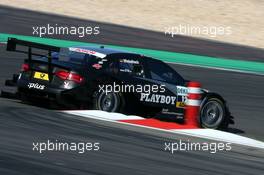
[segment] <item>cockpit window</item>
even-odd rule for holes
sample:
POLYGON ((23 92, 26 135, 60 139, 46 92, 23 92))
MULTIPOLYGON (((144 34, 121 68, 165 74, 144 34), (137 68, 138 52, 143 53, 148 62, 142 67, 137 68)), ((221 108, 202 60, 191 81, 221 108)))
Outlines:
POLYGON ((150 71, 150 74, 152 78, 153 79, 170 83, 177 84, 182 84, 184 83, 184 79, 173 69, 168 65, 160 61, 157 61, 149 60, 148 63, 150 71))
POLYGON ((119 71, 122 72, 129 73, 127 74, 134 75, 140 77, 145 77, 144 69, 142 64, 137 60, 129 59, 120 59, 119 62, 119 71))

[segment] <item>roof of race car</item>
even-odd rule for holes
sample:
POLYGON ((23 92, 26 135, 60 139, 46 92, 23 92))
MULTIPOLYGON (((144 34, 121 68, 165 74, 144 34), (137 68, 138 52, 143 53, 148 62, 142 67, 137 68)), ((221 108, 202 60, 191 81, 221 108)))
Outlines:
POLYGON ((104 57, 110 54, 119 53, 132 53, 127 51, 122 50, 112 49, 106 48, 102 46, 98 47, 84 46, 75 46, 73 47, 69 47, 69 50, 72 51, 88 54, 94 55, 100 57, 104 57))

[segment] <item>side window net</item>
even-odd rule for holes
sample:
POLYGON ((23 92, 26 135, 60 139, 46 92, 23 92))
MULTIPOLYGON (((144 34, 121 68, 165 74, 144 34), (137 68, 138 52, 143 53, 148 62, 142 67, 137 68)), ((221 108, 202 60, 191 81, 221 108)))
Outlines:
POLYGON ((140 77, 145 77, 144 70, 143 66, 139 63, 139 61, 128 59, 120 59, 119 64, 119 71, 122 72, 127 73, 131 75, 134 75, 140 77))
POLYGON ((144 74, 144 70, 142 65, 135 65, 134 64, 132 73, 137 76, 141 77, 145 77, 144 74))

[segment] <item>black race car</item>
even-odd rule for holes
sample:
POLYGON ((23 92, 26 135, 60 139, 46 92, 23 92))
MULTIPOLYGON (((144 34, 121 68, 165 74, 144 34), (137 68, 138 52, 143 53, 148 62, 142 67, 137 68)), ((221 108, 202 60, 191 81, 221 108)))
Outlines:
MULTIPOLYGON (((25 101, 31 101, 38 99, 39 104, 45 99, 60 105, 68 107, 95 109, 112 112, 120 112, 138 115, 157 116, 167 116, 182 119, 184 118, 184 109, 187 96, 186 80, 168 65, 161 61, 143 55, 117 50, 110 49, 103 47, 74 46, 67 48, 62 48, 20 40, 13 38, 9 38, 7 44, 7 51, 14 51, 24 53, 28 55, 23 64, 19 75, 14 75, 13 80, 6 80, 6 85, 17 87, 17 96, 25 101)), ((200 107, 200 123, 201 127, 218 129, 221 128, 227 128, 228 124, 233 123, 233 121, 225 101, 219 94, 203 90, 202 101, 200 107)))

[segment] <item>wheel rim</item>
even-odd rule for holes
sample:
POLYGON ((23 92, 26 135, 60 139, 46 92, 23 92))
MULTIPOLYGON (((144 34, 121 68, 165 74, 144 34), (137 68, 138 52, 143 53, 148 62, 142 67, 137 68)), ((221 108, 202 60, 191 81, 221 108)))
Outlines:
POLYGON ((224 110, 222 106, 219 102, 215 101, 208 101, 203 107, 201 113, 201 121, 203 126, 210 128, 217 128, 221 123, 223 118, 224 112, 224 110))
POLYGON ((119 99, 117 95, 118 94, 112 93, 103 93, 99 95, 98 103, 99 109, 104 111, 113 112, 117 111, 119 99))

